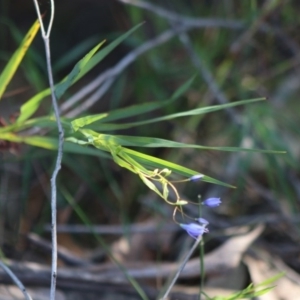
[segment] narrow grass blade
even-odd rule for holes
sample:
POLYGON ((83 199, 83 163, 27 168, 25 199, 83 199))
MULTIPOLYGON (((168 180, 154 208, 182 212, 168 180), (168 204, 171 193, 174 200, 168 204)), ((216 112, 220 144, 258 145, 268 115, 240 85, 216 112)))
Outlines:
MULTIPOLYGON (((60 82, 56 87, 57 98, 61 97, 68 87, 69 87, 76 82, 94 67, 102 60, 116 47, 142 24, 139 24, 117 39, 102 50, 94 55, 94 54, 99 48, 103 43, 103 42, 99 44, 95 47, 81 60, 77 63, 69 75, 60 82)), ((29 118, 35 113, 39 106, 41 101, 47 96, 50 95, 50 89, 46 89, 33 97, 21 106, 19 119, 18 117, 17 122, 23 122, 29 118)))
POLYGON ((86 73, 84 73, 85 67, 86 65, 98 50, 104 43, 104 41, 95 46, 92 50, 87 53, 74 67, 67 77, 60 83, 56 86, 55 91, 57 99, 60 99, 61 97, 69 87, 81 77, 86 73))
MULTIPOLYGON (((47 117, 43 117, 31 119, 24 122, 19 123, 19 122, 8 125, 4 127, 0 127, 0 134, 8 132, 16 132, 21 131, 26 129, 34 127, 43 128, 57 128, 57 124, 55 118, 52 116, 45 116, 47 117)), ((71 127, 71 125, 68 120, 67 122, 65 119, 61 119, 61 122, 63 127, 66 131, 70 131, 71 127)))
POLYGON ((94 122, 98 121, 103 118, 104 118, 109 114, 105 113, 102 113, 104 114, 100 114, 88 116, 76 119, 71 122, 71 124, 73 128, 74 131, 77 131, 78 129, 90 124, 94 122))
POLYGON ((155 148, 191 148, 205 150, 215 150, 219 151, 240 152, 242 151, 247 152, 255 152, 273 154, 280 154, 287 153, 284 151, 269 150, 255 149, 235 147, 218 147, 204 146, 192 144, 187 144, 164 139, 148 137, 134 136, 110 135, 106 135, 102 134, 100 138, 104 141, 111 142, 124 146, 140 147, 155 148))
MULTIPOLYGON (((201 108, 194 109, 178 113, 168 115, 164 116, 143 121, 121 124, 107 124, 105 123, 101 124, 101 131, 121 130, 139 126, 150 124, 182 117, 204 114, 216 111, 225 109, 231 107, 248 104, 259 101, 265 100, 265 98, 255 98, 257 99, 243 100, 235 102, 219 105, 210 106, 201 108)), ((94 124, 89 128, 98 129, 94 124)), ((110 119, 108 115, 108 118, 101 120, 105 122, 110 119)))
MULTIPOLYGON (((57 99, 59 99, 64 93, 76 80, 82 70, 91 58, 104 42, 102 42, 97 45, 87 54, 75 65, 73 69, 68 76, 63 79, 58 85, 57 83, 55 90, 57 99)), ((51 94, 50 88, 48 88, 34 96, 21 106, 20 111, 20 115, 17 120, 17 124, 23 122, 29 118, 35 113, 39 106, 42 100, 47 96, 51 94)))
MULTIPOLYGON (((1 139, 13 142, 21 143, 25 143, 29 145, 38 147, 43 148, 49 150, 57 150, 58 146, 57 138, 34 136, 27 137, 23 136, 19 136, 12 133, 0 133, 0 139, 1 139)), ((101 150, 90 147, 84 146, 71 142, 65 141, 63 150, 66 152, 78 154, 98 156, 105 158, 111 158, 111 156, 105 152, 101 151, 101 150)))
POLYGON ((169 105, 176 100, 189 89, 195 78, 195 76, 194 76, 188 80, 176 90, 170 98, 164 101, 159 101, 137 105, 135 105, 120 109, 117 109, 111 112, 108 112, 106 117, 96 122, 98 124, 94 125, 97 127, 99 123, 101 124, 109 121, 113 121, 122 119, 139 115, 146 113, 148 113, 152 111, 163 107, 169 105))
POLYGON ((2 72, 0 76, 0 100, 7 86, 11 80, 27 51, 34 38, 40 27, 38 19, 29 30, 29 31, 21 43, 18 49, 16 50, 11 58, 2 72))
POLYGON ((137 25, 115 40, 95 55, 93 57, 84 68, 81 73, 80 73, 76 79, 76 81, 78 80, 93 68, 101 61, 114 49, 122 42, 126 39, 135 31, 141 26, 144 24, 142 23, 137 25))

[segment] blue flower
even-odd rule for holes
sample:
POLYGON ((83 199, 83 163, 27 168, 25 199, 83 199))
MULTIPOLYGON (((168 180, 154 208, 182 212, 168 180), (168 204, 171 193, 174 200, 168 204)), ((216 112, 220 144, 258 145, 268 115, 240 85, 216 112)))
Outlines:
POLYGON ((200 225, 195 223, 192 223, 188 224, 179 224, 192 238, 197 239, 200 235, 201 237, 204 233, 208 232, 208 229, 204 227, 206 226, 204 225, 200 225))
POLYGON ((197 181, 204 177, 204 175, 200 174, 195 174, 197 175, 194 175, 188 179, 193 182, 196 181, 197 181))
POLYGON ((208 225, 209 223, 206 219, 202 218, 196 218, 195 220, 199 223, 204 225, 208 225))
POLYGON ((221 202, 220 198, 210 198, 206 199, 206 200, 202 202, 202 204, 207 206, 210 207, 216 207, 220 205, 221 203, 221 202))

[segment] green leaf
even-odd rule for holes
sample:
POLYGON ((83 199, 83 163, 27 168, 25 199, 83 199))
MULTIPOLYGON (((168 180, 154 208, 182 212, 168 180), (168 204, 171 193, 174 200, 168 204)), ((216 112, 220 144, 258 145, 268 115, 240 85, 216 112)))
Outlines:
POLYGON ((151 181, 145 177, 140 174, 139 175, 139 176, 144 183, 148 188, 152 190, 156 193, 161 197, 164 198, 163 194, 161 194, 161 193, 151 181))
POLYGON ((119 148, 120 150, 118 153, 118 155, 124 159, 127 162, 132 165, 135 169, 145 173, 149 175, 152 175, 153 173, 152 171, 150 172, 143 166, 140 164, 124 151, 122 150, 125 148, 118 146, 118 150, 119 148))
POLYGON ((57 73, 65 68, 66 68, 71 65, 73 65, 86 53, 95 45, 99 42, 99 38, 95 37, 97 36, 93 36, 81 41, 80 43, 73 46, 71 50, 66 53, 62 53, 62 57, 61 55, 54 63, 53 61, 53 69, 54 73, 57 73))
POLYGON ((65 79, 61 80, 63 81, 57 85, 56 84, 55 91, 57 99, 60 99, 61 97, 69 87, 81 77, 86 73, 82 72, 85 70, 84 68, 88 62, 96 52, 104 43, 104 41, 97 45, 90 51, 76 64, 72 70, 65 79))
MULTIPOLYGON (((57 128, 57 124, 55 119, 54 116, 45 116, 47 117, 43 117, 31 119, 21 123, 14 123, 10 125, 4 127, 0 127, 0 133, 9 132, 17 132, 31 127, 48 128, 57 128)), ((63 128, 68 132, 71 128, 71 124, 63 118, 62 117, 61 121, 63 128)))
MULTIPOLYGON (((87 54, 75 65, 73 69, 68 76, 63 79, 60 83, 55 86, 55 92, 58 100, 63 94, 76 80, 80 73, 84 67, 94 54, 104 42, 102 42, 97 45, 87 54)), ((50 88, 48 88, 33 97, 20 107, 20 115, 17 120, 17 122, 23 122, 35 113, 39 106, 41 101, 47 96, 51 94, 50 88)))
MULTIPOLYGON (((181 117, 185 117, 190 116, 204 114, 232 107, 251 103, 259 101, 265 100, 265 98, 258 98, 254 99, 237 101, 232 103, 204 107, 190 110, 178 113, 168 115, 160 117, 138 122, 119 124, 105 124, 107 123, 101 124, 101 131, 120 130, 126 129, 139 126, 173 119, 181 117)), ((106 122, 106 120, 109 120, 109 115, 107 118, 102 120, 102 121, 106 122)), ((93 129, 96 129, 95 126, 92 126, 93 129)))
MULTIPOLYGON (((6 140, 8 141, 21 143, 25 143, 29 145, 35 146, 50 150, 57 150, 58 146, 57 138, 46 137, 34 136, 27 137, 21 136, 16 135, 12 133, 0 133, 0 139, 6 140)), ((78 144, 72 142, 66 141, 64 144, 64 151, 69 153, 89 155, 98 156, 111 159, 111 156, 107 154, 107 153, 91 147, 82 146, 78 144)))
POLYGON ((163 198, 167 200, 169 195, 169 190, 167 182, 163 182, 162 184, 163 192, 163 198))
POLYGON ((16 50, 11 58, 5 67, 0 76, 0 100, 7 86, 11 80, 22 60, 28 49, 34 38, 40 27, 39 21, 37 20, 30 29, 29 31, 21 43, 18 49, 16 50))
POLYGON ((268 284, 272 284, 279 279, 285 275, 285 272, 280 272, 282 273, 277 274, 274 276, 264 281, 257 285, 256 286, 256 287, 270 285, 268 284))
MULTIPOLYGON (((152 111, 171 104, 173 102, 178 99, 181 95, 185 93, 191 85, 195 78, 195 76, 194 76, 188 80, 176 90, 170 98, 164 101, 159 101, 137 105, 133 105, 125 108, 119 109, 117 109, 113 111, 108 113, 106 118, 102 119, 98 122, 96 123, 100 123, 100 124, 105 122, 118 120, 139 115, 146 113, 148 113, 152 111)), ((99 128, 98 124, 96 126, 99 128)), ((123 125, 119 125, 117 126, 121 126, 123 125)))
POLYGON ((123 159, 119 157, 113 152, 111 152, 112 156, 113 156, 113 160, 120 166, 127 169, 136 174, 137 173, 138 173, 136 169, 133 166, 123 159))
POLYGON ((96 149, 92 147, 82 146, 79 144, 75 144, 72 142, 70 142, 66 141, 65 143, 64 141, 64 146, 63 148, 64 152, 72 153, 77 154, 85 155, 98 156, 107 159, 111 159, 111 156, 105 152, 98 149, 96 149))
POLYGON ((103 49, 96 54, 88 63, 84 68, 80 74, 76 79, 76 81, 78 80, 93 68, 101 61, 114 49, 122 42, 126 39, 144 23, 142 23, 137 25, 115 40, 103 49))
MULTIPOLYGON (((188 168, 179 165, 174 163, 145 154, 140 152, 125 148, 123 148, 123 151, 127 153, 131 156, 133 157, 139 162, 145 165, 155 168, 167 168, 173 171, 178 174, 188 177, 199 174, 199 170, 198 172, 188 168)), ((202 179, 202 181, 209 182, 214 184, 218 184, 223 186, 228 187, 234 188, 234 186, 227 184, 215 179, 205 175, 202 179)))
POLYGON ((89 116, 84 117, 76 119, 71 122, 72 128, 73 126, 74 131, 76 131, 80 128, 90 124, 94 122, 99 120, 100 119, 105 118, 107 115, 107 113, 102 113, 104 114, 100 114, 89 116))
POLYGON ((23 122, 29 118, 35 113, 39 106, 41 101, 47 96, 51 94, 51 92, 50 88, 49 88, 37 94, 30 99, 20 107, 20 114, 16 122, 19 123, 23 122))
POLYGON ((44 137, 36 136, 31 136, 29 137, 16 135, 12 133, 8 132, 4 133, 0 133, 0 139, 7 140, 13 142, 25 143, 31 145, 41 147, 46 149, 53 150, 57 149, 57 139, 53 138, 44 137))
POLYGON ((268 287, 252 293, 252 294, 247 297, 250 298, 251 298, 260 296, 265 294, 272 290, 274 287, 272 286, 273 287, 268 287))
MULTIPOLYGON (((144 165, 149 166, 153 168, 158 168, 162 169, 166 168, 171 170, 181 175, 189 177, 199 174, 198 172, 170 162, 165 160, 160 159, 146 154, 126 148, 120 146, 112 135, 106 135, 100 134, 92 130, 85 129, 81 129, 80 132, 82 132, 87 139, 92 142, 94 146, 102 150, 111 152, 117 164, 130 170, 136 173, 136 169, 139 169, 145 171, 144 165), (120 153, 114 153, 114 148, 120 149, 120 153), (116 156, 121 155, 124 159, 116 156), (137 162, 141 163, 143 166, 137 164, 137 162), (136 165, 136 168, 132 167, 136 165), (130 163, 127 162, 130 161, 130 163)), ((222 182, 205 175, 202 179, 204 181, 229 187, 233 187, 233 186, 222 182)))
POLYGON ((218 147, 204 146, 192 144, 188 144, 157 138, 148 137, 132 136, 113 135, 109 135, 101 134, 101 138, 103 141, 112 142, 124 146, 141 147, 154 148, 158 148, 162 147, 167 148, 192 148, 204 150, 212 150, 238 152, 236 151, 254 152, 267 153, 280 154, 287 153, 284 151, 268 150, 254 149, 234 147, 218 147))
MULTIPOLYGON (((81 60, 77 63, 69 75, 60 82, 56 87, 56 88, 60 87, 57 93, 58 96, 61 96, 64 91, 72 84, 73 84, 86 74, 89 71, 94 67, 112 51, 116 47, 142 24, 139 24, 117 39, 102 50, 97 53, 92 57, 92 55, 103 43, 103 42, 99 44, 95 47, 81 60), (75 67, 79 64, 81 68, 78 74, 78 67, 75 67)), ((35 113, 39 106, 42 100, 47 96, 51 94, 51 92, 49 88, 34 96, 21 106, 19 119, 18 117, 17 122, 23 122, 29 118, 35 113)))

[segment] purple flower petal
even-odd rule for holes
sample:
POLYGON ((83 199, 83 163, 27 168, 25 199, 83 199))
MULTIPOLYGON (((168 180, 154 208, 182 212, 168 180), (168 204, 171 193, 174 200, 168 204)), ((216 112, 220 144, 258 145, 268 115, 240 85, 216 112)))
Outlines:
POLYGON ((197 181, 204 177, 204 175, 200 174, 195 174, 197 175, 193 175, 193 176, 189 178, 189 180, 195 182, 193 181, 197 181))
POLYGON ((210 198, 206 199, 206 200, 202 202, 202 204, 207 206, 210 207, 216 207, 220 205, 221 203, 221 202, 220 198, 210 198))
POLYGON ((205 225, 200 225, 195 223, 192 223, 188 224, 180 224, 180 225, 192 238, 196 239, 200 236, 202 236, 205 232, 209 232, 208 231, 205 227, 205 225))

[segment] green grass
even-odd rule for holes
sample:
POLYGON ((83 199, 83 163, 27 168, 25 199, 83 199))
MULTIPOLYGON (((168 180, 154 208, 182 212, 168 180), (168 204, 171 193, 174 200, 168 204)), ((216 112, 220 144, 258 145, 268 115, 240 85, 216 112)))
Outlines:
MULTIPOLYGON (((223 18, 239 20, 245 24, 244 29, 206 28, 194 29, 188 32, 192 50, 210 73, 215 84, 229 102, 225 104, 220 102, 192 58, 191 54, 176 37, 144 54, 119 76, 106 95, 94 106, 71 120, 64 117, 63 123, 67 136, 62 170, 60 174, 59 194, 64 204, 72 208, 71 219, 89 226, 96 224, 126 224, 138 221, 141 214, 145 220, 156 214, 138 200, 145 197, 147 189, 140 179, 160 196, 162 194, 142 176, 152 176, 155 169, 168 168, 174 172, 167 179, 174 180, 183 179, 198 173, 206 175, 202 183, 192 187, 191 197, 212 192, 217 184, 224 203, 223 217, 230 219, 253 215, 272 207, 270 201, 290 218, 299 214, 299 134, 299 88, 291 83, 297 73, 299 37, 294 33, 298 31, 296 1, 286 1, 285 5, 277 1, 271 1, 273 7, 259 1, 217 1, 188 3, 181 1, 166 8, 191 17, 223 18), (74 203, 74 195, 81 184, 87 187, 78 203, 74 203), (268 200, 248 182, 249 177, 272 198, 268 200), (104 214, 98 214, 94 208, 84 213, 87 200, 104 214), (260 28, 266 23, 270 25, 268 31, 260 28), (238 51, 232 51, 238 42, 238 51), (276 20, 280 20, 278 33, 276 20)), ((72 71, 57 80, 57 93, 60 103, 88 84, 104 70, 103 62, 112 65, 128 52, 170 28, 169 22, 154 14, 135 7, 127 6, 113 13, 126 21, 127 31, 118 29, 106 33, 108 37, 115 36, 113 43, 102 44, 102 38, 88 37, 89 25, 85 24, 87 37, 67 53, 61 53, 61 57, 54 62, 56 74, 64 74, 65 68, 72 71), (120 43, 124 52, 116 52, 120 43)), ((29 197, 37 167, 50 176, 53 167, 52 162, 56 155, 56 124, 51 111, 43 102, 49 94, 49 89, 40 91, 47 79, 41 80, 41 71, 33 54, 39 52, 34 44, 20 71, 33 92, 30 98, 18 97, 22 104, 17 121, 0 128, 0 139, 21 144, 21 151, 17 162, 24 165, 20 192, 25 212, 30 201, 29 197), (28 134, 28 129, 41 128, 43 136, 28 134)), ((20 61, 15 56, 3 71, 0 80, 0 96, 18 85, 16 69, 20 61), (13 83, 15 78, 16 82, 11 88, 8 84, 13 83)), ((40 219, 32 226, 41 229, 49 216, 46 201, 41 209, 40 219)), ((60 37, 52 36, 52 47, 60 49, 59 41, 67 34, 62 30, 60 37)), ((10 106, 9 99, 3 98, 0 105, 10 106)), ((156 205, 158 200, 153 192, 151 205, 156 205)), ((159 210, 165 209, 166 203, 161 200, 159 210)), ((0 56, 6 58, 7 51, 2 51, 0 56)), ((93 240, 105 245, 92 235, 93 240)), ((8 157, 8 162, 16 159, 8 157)), ((185 188, 178 187, 181 193, 185 188)), ((296 223, 294 229, 299 230, 296 223)))

